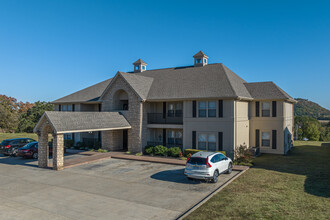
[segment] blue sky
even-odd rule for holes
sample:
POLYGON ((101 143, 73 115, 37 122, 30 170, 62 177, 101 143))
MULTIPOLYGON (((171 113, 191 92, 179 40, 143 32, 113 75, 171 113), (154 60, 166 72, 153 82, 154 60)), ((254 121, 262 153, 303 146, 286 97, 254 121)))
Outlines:
POLYGON ((62 0, 34 1, 0 0, 0 75, 1 79, 0 94, 5 94, 23 101, 51 101, 111 77, 118 71, 131 71, 133 62, 140 58, 148 63, 148 69, 153 69, 189 65, 193 64, 193 55, 201 49, 210 57, 209 62, 214 63, 221 62, 248 82, 263 81, 273 81, 292 96, 310 99, 330 109, 330 1, 279 1, 199 1, 138 1, 62 0))

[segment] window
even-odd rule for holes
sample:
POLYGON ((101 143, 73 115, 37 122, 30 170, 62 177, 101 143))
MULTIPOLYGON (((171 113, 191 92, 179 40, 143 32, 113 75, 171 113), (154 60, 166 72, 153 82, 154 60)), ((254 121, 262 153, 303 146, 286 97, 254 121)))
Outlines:
POLYGON ((67 105, 62 105, 62 111, 67 111, 67 105))
POLYGON ((182 103, 176 103, 175 108, 175 116, 178 117, 182 116, 182 103))
POLYGON ((146 66, 142 66, 142 70, 146 70, 146 66))
POLYGON ((182 104, 181 102, 179 103, 169 103, 168 106, 168 117, 182 117, 182 104))
POLYGON ((270 133, 268 132, 262 132, 262 146, 269 147, 270 145, 270 133))
POLYGON ((270 102, 262 102, 262 117, 270 117, 270 102))
POLYGON ((216 102, 214 101, 209 101, 208 104, 208 117, 216 117, 216 102))
POLYGON ((67 111, 72 111, 72 105, 67 105, 67 111))
POLYGON ((219 154, 217 154, 214 156, 213 157, 211 160, 211 162, 215 163, 220 161, 220 157, 219 154))
POLYGON ((227 157, 222 154, 218 154, 220 158, 220 161, 225 159, 227 157))
POLYGON ((199 63, 197 64, 201 63, 201 59, 196 59, 196 63, 199 63))
POLYGON ((175 113, 174 106, 176 106, 172 103, 169 103, 168 106, 168 117, 174 117, 175 113))
POLYGON ((135 66, 135 70, 139 70, 139 66, 135 66))
POLYGON ((199 134, 198 137, 198 149, 201 150, 216 151, 216 135, 214 134, 199 134))
POLYGON ((171 145, 175 145, 180 146, 182 145, 182 131, 174 130, 168 130, 168 133, 167 144, 171 145))
POLYGON ((216 117, 216 110, 217 106, 216 105, 216 101, 200 101, 198 106, 199 108, 199 117, 216 117))
POLYGON ((72 134, 64 134, 64 140, 72 140, 72 134))
POLYGON ((203 102, 199 102, 199 117, 206 117, 206 102, 205 101, 203 102))
POLYGON ((213 134, 212 134, 208 136, 208 150, 211 151, 216 151, 216 136, 213 134))
POLYGON ((206 64, 207 63, 207 59, 204 58, 204 63, 206 64))
POLYGON ((200 134, 198 137, 198 149, 201 150, 206 150, 207 138, 206 139, 207 135, 205 134, 200 134))

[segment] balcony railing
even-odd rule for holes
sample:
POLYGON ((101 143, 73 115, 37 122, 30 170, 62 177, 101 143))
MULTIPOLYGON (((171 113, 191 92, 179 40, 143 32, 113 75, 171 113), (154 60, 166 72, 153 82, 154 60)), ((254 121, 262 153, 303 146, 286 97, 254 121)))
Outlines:
POLYGON ((168 114, 164 115, 163 113, 148 113, 148 124, 183 124, 183 115, 181 114, 176 114, 173 116, 168 116, 168 114))

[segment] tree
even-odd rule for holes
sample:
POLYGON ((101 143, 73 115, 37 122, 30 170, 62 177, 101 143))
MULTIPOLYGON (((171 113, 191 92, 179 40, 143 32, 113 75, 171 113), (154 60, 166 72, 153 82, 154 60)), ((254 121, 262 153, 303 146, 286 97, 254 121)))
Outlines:
POLYGON ((17 128, 18 116, 17 109, 18 111, 18 104, 16 99, 14 98, 3 95, 0 95, 0 130, 4 131, 5 132, 13 132, 17 128))
POLYGON ((39 101, 35 103, 34 103, 33 107, 28 109, 27 111, 20 114, 19 121, 18 125, 17 132, 33 132, 33 128, 34 128, 36 124, 44 113, 46 111, 52 111, 54 107, 53 106, 53 105, 48 102, 43 102, 39 101))
POLYGON ((319 121, 314 118, 306 116, 296 116, 295 119, 295 129, 299 128, 298 129, 298 135, 299 135, 298 139, 301 140, 304 138, 308 138, 309 140, 318 141, 320 140, 321 129, 321 125, 319 121))
POLYGON ((303 135, 309 139, 309 140, 314 141, 319 141, 320 137, 320 133, 319 128, 321 128, 316 125, 318 124, 309 121, 305 125, 304 123, 303 131, 303 135))

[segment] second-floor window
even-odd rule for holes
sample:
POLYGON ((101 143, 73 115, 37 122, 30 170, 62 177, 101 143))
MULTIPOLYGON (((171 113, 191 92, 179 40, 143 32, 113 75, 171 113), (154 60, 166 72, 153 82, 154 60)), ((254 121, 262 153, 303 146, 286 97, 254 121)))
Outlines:
POLYGON ((216 117, 216 101, 200 101, 198 105, 199 109, 198 112, 198 116, 201 117, 216 117))
POLYGON ((271 105, 270 102, 262 102, 262 117, 270 117, 270 109, 271 105))
POLYGON ((61 111, 72 111, 72 105, 68 104, 70 105, 62 105, 61 111))
POLYGON ((168 117, 182 117, 182 103, 169 103, 168 106, 168 117))

